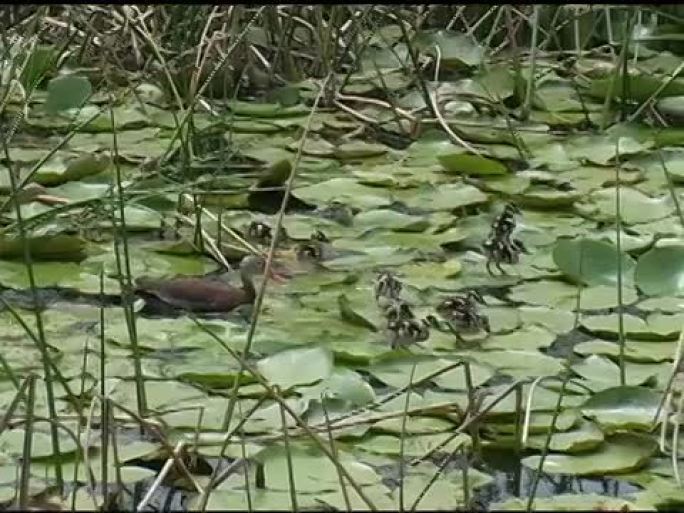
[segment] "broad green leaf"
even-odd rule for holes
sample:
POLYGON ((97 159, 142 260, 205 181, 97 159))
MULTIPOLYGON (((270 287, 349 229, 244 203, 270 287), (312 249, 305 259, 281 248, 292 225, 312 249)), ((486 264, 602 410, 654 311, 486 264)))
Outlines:
POLYGON ((257 369, 271 384, 279 386, 284 389, 297 385, 310 384, 326 378, 333 372, 333 355, 329 350, 321 347, 305 347, 286 350, 260 360, 257 364, 257 369))
POLYGON ((662 247, 655 247, 639 258, 635 270, 635 284, 644 293, 652 296, 669 295, 684 295, 684 246, 664 246, 662 247))
POLYGON ((510 172, 506 165, 496 160, 481 156, 464 153, 451 153, 453 154, 440 155, 437 157, 439 161, 448 172, 455 173, 459 173, 471 176, 490 175, 503 175, 510 172))
MULTIPOLYGON (((560 270, 568 277, 578 282, 592 285, 616 285, 618 278, 618 254, 615 246, 607 242, 588 239, 570 240, 566 239, 557 241, 553 250, 553 259, 560 270)), ((624 283, 630 281, 630 272, 634 267, 634 262, 628 255, 620 254, 622 278, 624 283)))
POLYGON ((49 83, 47 88, 48 92, 47 100, 45 104, 45 109, 49 112, 57 112, 69 109, 81 107, 90 96, 92 92, 92 88, 89 80, 85 77, 74 75, 66 75, 52 79, 49 83))
POLYGON ((619 430, 633 430, 650 431, 660 402, 660 395, 654 391, 643 387, 631 386, 619 386, 600 391, 585 402, 581 408, 583 414, 594 420, 607 432, 613 432, 619 430))
MULTIPOLYGON (((551 454, 547 456, 542 470, 550 474, 591 475, 615 474, 632 472, 645 465, 657 447, 657 442, 650 437, 627 433, 621 433, 608 438, 605 444, 595 451, 574 455, 567 455, 551 454)), ((532 456, 523 458, 522 462, 526 467, 534 469, 538 468, 540 456, 532 456)))

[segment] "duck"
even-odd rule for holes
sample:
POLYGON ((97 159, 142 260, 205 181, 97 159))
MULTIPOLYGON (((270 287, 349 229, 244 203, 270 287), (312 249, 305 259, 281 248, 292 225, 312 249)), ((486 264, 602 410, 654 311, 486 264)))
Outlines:
POLYGON ((422 342, 428 339, 430 334, 430 322, 426 319, 399 319, 394 321, 390 321, 387 327, 390 337, 389 343, 391 348, 395 349, 422 342))
POLYGON ((509 274, 502 268, 501 264, 514 265, 519 262, 521 253, 529 254, 528 250, 521 240, 509 236, 511 235, 505 235, 501 236, 494 236, 489 238, 484 242, 483 248, 486 258, 486 269, 489 275, 494 276, 491 268, 492 264, 504 275, 509 274))
MULTIPOLYGON (((252 304, 256 297, 256 290, 254 284, 254 277, 265 272, 265 257, 258 255, 250 255, 243 258, 239 267, 239 271, 243 287, 236 287, 222 280, 210 279, 203 277, 180 277, 168 279, 160 279, 141 277, 135 281, 135 293, 146 299, 153 298, 175 308, 198 313, 227 313, 244 304, 252 304)), ((271 270, 268 276, 276 281, 285 281, 281 275, 271 270)))
POLYGON ((381 271, 376 277, 374 283, 374 296, 377 303, 381 304, 381 298, 387 300, 398 300, 400 296, 403 286, 402 282, 397 278, 395 274, 389 271, 381 271))
POLYGON ((405 301, 401 299, 390 299, 384 304, 380 305, 382 312, 389 323, 394 321, 403 320, 414 319, 415 317, 410 305, 405 301))
MULTIPOLYGON (((261 221, 251 221, 246 229, 246 237, 255 242, 261 244, 270 244, 273 236, 273 231, 270 225, 261 221)), ((279 241, 287 240, 287 234, 282 226, 279 228, 279 241)))
POLYGON ((476 331, 483 330, 490 334, 491 329, 488 317, 478 313, 478 304, 486 304, 481 294, 475 290, 469 290, 465 296, 455 296, 447 298, 440 303, 436 308, 437 313, 446 321, 450 330, 461 340, 460 333, 464 331, 476 331))

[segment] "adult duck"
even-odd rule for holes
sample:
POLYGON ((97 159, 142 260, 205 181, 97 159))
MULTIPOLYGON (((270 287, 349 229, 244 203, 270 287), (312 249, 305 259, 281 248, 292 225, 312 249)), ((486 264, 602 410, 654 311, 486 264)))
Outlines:
MULTIPOLYGON (((168 279, 156 279, 142 277, 136 280, 136 287, 135 292, 144 298, 153 298, 173 307, 192 312, 229 312, 241 305, 254 303, 256 295, 254 280, 255 276, 263 274, 265 269, 265 258, 254 255, 244 257, 240 264, 239 270, 242 283, 242 287, 237 287, 218 279, 209 279, 202 277, 183 277, 168 279)), ((283 281, 282 275, 271 271, 268 276, 277 281, 283 281)))

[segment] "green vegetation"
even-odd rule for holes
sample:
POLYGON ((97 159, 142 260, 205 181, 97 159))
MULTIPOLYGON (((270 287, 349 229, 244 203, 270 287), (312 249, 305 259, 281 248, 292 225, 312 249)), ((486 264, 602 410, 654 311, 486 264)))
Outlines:
POLYGON ((684 10, 678 6, 494 5, 377 6, 20 5, 0 9, 0 369, 0 505, 69 509, 299 510, 309 508, 408 510, 511 509, 663 509, 684 504, 678 460, 680 420, 684 406, 681 368, 684 315, 684 220, 680 205, 684 175, 684 10), (139 279, 190 276, 239 284, 238 262, 253 253, 265 267, 250 301, 229 312, 197 313, 170 308, 161 294, 146 295, 139 279), (500 214, 507 204, 515 220, 507 232, 500 214), (409 305, 412 320, 395 311, 399 297, 409 305))

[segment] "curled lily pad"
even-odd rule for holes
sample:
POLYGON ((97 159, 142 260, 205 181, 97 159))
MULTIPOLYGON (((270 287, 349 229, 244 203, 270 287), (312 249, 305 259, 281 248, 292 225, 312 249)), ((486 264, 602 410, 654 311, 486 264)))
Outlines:
POLYGON ((346 295, 342 294, 337 297, 340 314, 343 320, 352 324, 370 329, 372 331, 378 331, 375 325, 360 314, 355 311, 346 295))
POLYGON ((644 293, 652 296, 665 295, 684 295, 684 245, 655 247, 640 257, 635 270, 635 282, 638 288, 644 293))
MULTIPOLYGON (((38 260, 73 260, 80 261, 86 256, 85 249, 85 240, 77 236, 62 234, 50 236, 49 235, 34 237, 27 237, 27 241, 31 257, 38 260)), ((0 237, 0 258, 23 258, 24 244, 19 237, 0 237)))
MULTIPOLYGON (((587 284, 604 285, 616 285, 618 278, 618 254, 615 246, 607 242, 588 239, 570 240, 564 239, 557 242, 553 250, 553 258, 560 271, 575 281, 587 284)), ((622 253, 620 257, 623 283, 629 282, 630 272, 635 264, 632 258, 622 253)))
MULTIPOLYGON (((552 474, 587 475, 595 475, 625 473, 633 471, 645 465, 655 450, 657 445, 653 438, 629 433, 619 433, 610 438, 598 450, 577 455, 567 455, 551 454, 547 456, 542 471, 552 474)), ((523 464, 529 468, 537 469, 541 456, 532 456, 523 459, 523 464)))
POLYGON ((634 429, 645 431, 650 431, 660 400, 660 394, 648 388, 635 386, 619 386, 600 391, 586 401, 581 408, 583 414, 597 422, 606 432, 634 429))

